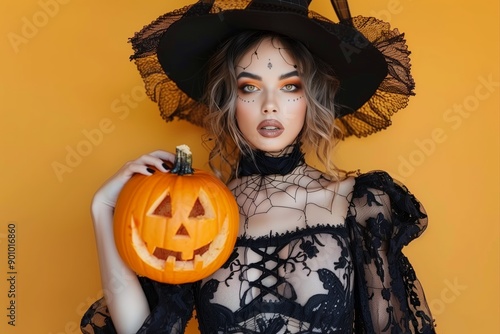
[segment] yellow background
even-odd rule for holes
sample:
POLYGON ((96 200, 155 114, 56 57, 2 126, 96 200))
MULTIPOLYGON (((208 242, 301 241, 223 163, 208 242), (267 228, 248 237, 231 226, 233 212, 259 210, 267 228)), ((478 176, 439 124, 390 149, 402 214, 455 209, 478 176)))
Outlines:
MULTIPOLYGON (((128 58, 131 51, 127 38, 162 13, 189 2, 185 0, 117 1, 22 0, 2 2, 0 6, 0 68, 1 144, 0 167, 0 333, 77 333, 81 315, 101 293, 93 231, 89 215, 89 204, 94 191, 126 161, 158 148, 169 150, 182 143, 189 144, 195 153, 195 166, 204 169, 207 155, 200 143, 201 130, 182 122, 167 124, 161 121, 156 106, 145 98, 138 73, 128 58), (17 225, 16 327, 8 326, 7 225, 13 222, 17 225)), ((337 164, 346 169, 384 169, 403 181, 424 204, 430 217, 429 229, 406 250, 422 282, 436 319, 439 333, 498 333, 499 329, 499 40, 499 5, 497 1, 351 0, 352 15, 378 16, 404 31, 412 51, 413 72, 417 83, 416 95, 408 108, 395 116, 389 129, 367 138, 345 140, 337 150, 337 164)), ((327 0, 314 0, 311 7, 335 18, 327 0)))

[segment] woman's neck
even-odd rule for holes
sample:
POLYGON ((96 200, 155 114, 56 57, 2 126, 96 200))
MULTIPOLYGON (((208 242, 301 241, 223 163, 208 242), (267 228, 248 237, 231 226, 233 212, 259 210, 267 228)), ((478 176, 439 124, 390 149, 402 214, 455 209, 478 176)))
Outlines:
POLYGON ((304 154, 300 148, 300 143, 295 143, 288 146, 279 152, 267 152, 256 150, 242 155, 239 164, 237 174, 238 177, 252 175, 269 175, 276 174, 285 175, 289 173, 297 167, 305 163, 304 154))
MULTIPOLYGON (((292 153, 296 146, 296 144, 295 143, 287 146, 281 150, 277 152, 272 152, 260 151, 261 152, 266 156, 277 158, 279 157, 286 156, 292 153)), ((254 150, 253 152, 259 151, 260 150, 254 150)))

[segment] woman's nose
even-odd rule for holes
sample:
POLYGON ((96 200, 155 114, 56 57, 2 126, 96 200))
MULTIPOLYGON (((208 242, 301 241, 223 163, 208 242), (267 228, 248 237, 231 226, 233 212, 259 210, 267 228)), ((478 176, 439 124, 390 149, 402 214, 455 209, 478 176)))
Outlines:
POLYGON ((270 113, 270 112, 274 113, 278 111, 278 107, 273 94, 268 94, 270 93, 266 94, 266 95, 264 103, 262 107, 262 112, 265 113, 270 113))

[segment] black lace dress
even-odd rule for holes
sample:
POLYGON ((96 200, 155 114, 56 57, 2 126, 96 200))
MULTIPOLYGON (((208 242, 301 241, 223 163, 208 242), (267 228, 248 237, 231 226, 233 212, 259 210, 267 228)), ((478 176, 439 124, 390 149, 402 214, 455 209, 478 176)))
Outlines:
MULTIPOLYGON (((232 255, 225 265, 213 275, 197 283, 181 285, 163 284, 141 277, 140 281, 150 304, 151 313, 138 333, 182 333, 195 308, 201 333, 402 333, 434 333, 433 321, 420 284, 410 263, 402 253, 402 248, 424 231, 427 221, 425 212, 413 195, 403 186, 395 183, 386 172, 374 172, 349 178, 339 182, 332 182, 321 173, 305 164, 301 164, 285 175, 248 175, 235 180, 228 185, 233 192, 240 207, 242 230, 232 255)), ((103 298, 88 310, 81 322, 82 333, 115 333, 103 298)))

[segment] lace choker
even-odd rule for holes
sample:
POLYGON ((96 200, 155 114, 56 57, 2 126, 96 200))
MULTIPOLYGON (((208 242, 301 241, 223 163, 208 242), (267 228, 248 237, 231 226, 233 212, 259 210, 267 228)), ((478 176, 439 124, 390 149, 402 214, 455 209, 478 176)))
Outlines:
POLYGON ((253 151, 253 157, 249 154, 243 155, 241 158, 238 169, 238 177, 253 175, 267 175, 278 174, 285 175, 289 173, 298 166, 305 163, 304 154, 300 149, 300 144, 294 144, 292 151, 281 156, 275 157, 267 155, 262 151, 253 151))

